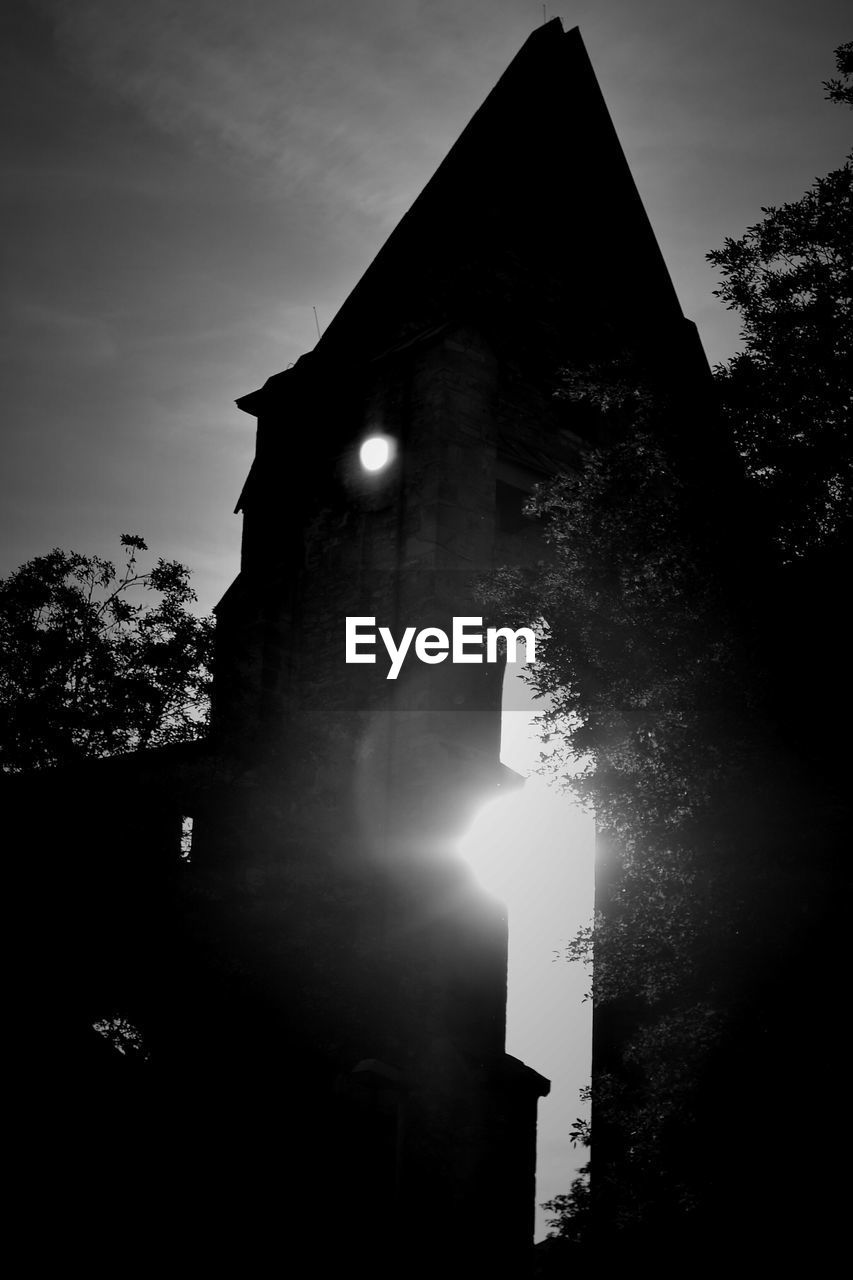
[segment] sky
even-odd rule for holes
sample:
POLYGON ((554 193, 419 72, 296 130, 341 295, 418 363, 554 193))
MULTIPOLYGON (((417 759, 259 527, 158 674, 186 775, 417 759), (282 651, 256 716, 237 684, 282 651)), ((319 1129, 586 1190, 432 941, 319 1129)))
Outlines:
POLYGON ((506 904, 509 936, 506 1051, 531 1066, 550 1081, 550 1092, 538 1106, 535 1238, 545 1238, 550 1216, 543 1204, 568 1191, 573 1178, 590 1157, 587 1149, 571 1143, 570 1131, 577 1118, 589 1120, 590 1107, 579 1091, 589 1088, 591 1069, 592 1009, 589 993, 591 975, 584 965, 566 962, 565 946, 579 929, 590 924, 593 915, 595 831, 594 818, 534 772, 543 748, 531 720, 544 706, 533 701, 521 671, 506 666, 501 759, 527 779, 522 786, 486 802, 459 841, 458 851, 471 867, 482 888, 506 904))
MULTIPOLYGON (((0 469, 0 575, 54 546, 115 556, 121 532, 142 534, 155 553, 192 567, 201 610, 210 610, 238 571, 240 519, 232 513, 254 451, 254 422, 233 404, 315 344, 315 312, 325 327, 532 29, 543 21, 542 3, 522 0, 145 0, 6 0, 0 11, 2 120, 2 465, 0 469)), ((761 207, 797 199, 816 177, 841 164, 849 145, 849 114, 825 100, 821 82, 835 73, 833 50, 853 34, 846 3, 824 0, 569 0, 546 13, 579 27, 686 314, 695 320, 712 364, 738 349, 738 320, 712 297, 718 279, 703 256, 760 219, 761 207)), ((514 964, 542 924, 542 883, 552 901, 575 901, 578 920, 555 919, 537 971, 511 995, 509 1049, 547 1075, 571 1060, 571 1086, 549 1101, 539 1199, 567 1189, 565 1133, 588 1060, 588 1005, 581 1007, 584 978, 552 958, 588 909, 590 822, 540 793, 536 831, 552 862, 516 885, 514 964), (551 876, 570 876, 558 894, 551 876), (553 1015, 574 1008, 572 1023, 553 1015)), ((532 780, 516 804, 515 830, 531 829, 523 807, 542 785, 532 780)), ((523 721, 507 761, 524 770, 523 721)))
MULTIPOLYGON (((0 471, 0 574, 56 545, 102 554, 116 551, 120 532, 141 533, 156 553, 191 565, 202 609, 211 608, 238 570, 240 521, 232 512, 253 453, 253 423, 233 402, 311 348, 316 339, 313 307, 325 326, 529 33, 542 19, 542 5, 528 0, 151 0, 5 0, 0 18, 3 109, 2 467, 0 471)), ((833 49, 852 34, 843 3, 820 0, 583 0, 546 13, 579 26, 686 313, 696 321, 712 363, 737 349, 738 321, 711 296, 716 279, 703 254, 758 220, 761 206, 797 198, 816 176, 841 163, 848 143, 847 113, 825 101, 821 82, 834 73, 833 49)))

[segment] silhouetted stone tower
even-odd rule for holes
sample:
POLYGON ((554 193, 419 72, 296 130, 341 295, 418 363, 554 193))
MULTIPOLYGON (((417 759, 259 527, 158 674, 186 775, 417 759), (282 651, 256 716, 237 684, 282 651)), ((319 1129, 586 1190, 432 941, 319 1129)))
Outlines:
MULTIPOLYGON (((552 21, 533 33, 310 354, 237 403, 258 421, 257 455, 239 502, 244 521, 241 573, 218 606, 218 654, 212 735, 206 748, 128 763, 147 784, 143 844, 166 848, 157 871, 122 872, 123 928, 109 931, 109 983, 94 962, 85 967, 85 1018, 120 1006, 151 1048, 145 1081, 109 1086, 111 1097, 132 1096, 139 1120, 135 1195, 155 1167, 162 1201, 197 1228, 205 1250, 277 1245, 285 1262, 305 1235, 319 1276, 364 1264, 399 1274, 522 1274, 532 1237, 536 1108, 548 1082, 505 1053, 506 923, 503 908, 476 888, 453 848, 475 807, 512 778, 499 762, 502 669, 494 665, 425 665, 410 656, 397 681, 388 681, 380 648, 376 666, 345 664, 345 617, 372 617, 395 633, 483 613, 474 593, 477 576, 497 564, 523 565, 542 553, 535 527, 520 512, 534 483, 575 462, 586 424, 552 394, 562 365, 631 348, 691 379, 704 365, 693 327, 685 322, 578 34, 552 21), (378 432, 391 443, 390 464, 371 475, 358 462, 362 441, 378 432), (192 862, 177 868, 177 817, 195 817, 192 862)), ((93 873, 85 912, 92 930, 110 906, 93 873)))
POLYGON ((499 563, 523 564, 542 551, 520 512, 525 493, 540 479, 574 462, 585 425, 551 397, 561 365, 629 347, 692 378, 704 364, 692 326, 685 322, 576 30, 564 34, 558 19, 535 31, 310 354, 237 403, 258 421, 257 455, 240 501, 244 524, 242 572, 218 608, 220 644, 214 742, 250 748, 258 762, 248 822, 231 804, 198 834, 198 859, 247 869, 254 885, 240 910, 289 922, 281 973, 298 973, 309 1007, 300 1014, 330 1078, 354 1081, 371 1061, 383 1107, 396 1088, 396 1220, 410 1239, 429 1230, 446 1251, 473 1233, 479 1250, 520 1259, 532 1227, 535 1102, 547 1084, 504 1054, 506 927, 502 912, 469 882, 449 843, 475 807, 500 783, 500 667, 407 662, 397 682, 384 679, 387 668, 345 665, 345 616, 372 616, 399 636, 405 626, 449 626, 451 616, 478 615, 476 575, 499 563), (390 441, 394 457, 380 473, 365 473, 358 460, 361 442, 379 432, 390 441), (259 808, 274 810, 261 837, 259 808))

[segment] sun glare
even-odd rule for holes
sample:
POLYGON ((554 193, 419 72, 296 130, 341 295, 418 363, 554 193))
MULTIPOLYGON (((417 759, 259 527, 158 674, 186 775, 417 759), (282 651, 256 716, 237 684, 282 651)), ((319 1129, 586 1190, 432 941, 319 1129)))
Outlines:
POLYGON ((458 845, 459 854, 470 868, 482 888, 506 902, 513 897, 523 871, 524 845, 530 834, 529 826, 525 832, 525 810, 529 808, 523 790, 495 797, 486 802, 479 811, 458 845))

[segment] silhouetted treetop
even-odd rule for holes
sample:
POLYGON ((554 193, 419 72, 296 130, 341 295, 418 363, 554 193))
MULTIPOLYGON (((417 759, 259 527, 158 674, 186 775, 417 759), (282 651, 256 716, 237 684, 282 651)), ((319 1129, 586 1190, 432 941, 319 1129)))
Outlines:
POLYGON ((30 560, 0 582, 0 768, 9 771, 55 765, 196 738, 207 722, 213 635, 213 619, 199 617, 189 608, 196 598, 189 584, 190 570, 179 562, 159 559, 146 571, 138 567, 137 554, 148 550, 142 537, 126 534, 120 539, 125 555, 122 569, 104 558, 56 549, 30 560))

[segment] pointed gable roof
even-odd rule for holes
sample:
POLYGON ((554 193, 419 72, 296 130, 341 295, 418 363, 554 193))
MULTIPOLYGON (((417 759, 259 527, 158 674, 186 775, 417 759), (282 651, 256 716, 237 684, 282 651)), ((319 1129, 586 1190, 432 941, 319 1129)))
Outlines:
POLYGON ((590 307, 610 323, 620 316, 631 326, 651 313, 659 323, 679 323, 681 309, 577 28, 564 32, 558 17, 533 32, 343 305, 315 349, 317 353, 370 356, 413 331, 475 309, 501 314, 529 306, 524 322, 536 324, 536 312, 590 307))
POLYGON ((573 354, 592 355, 598 346, 635 345, 671 352, 674 343, 698 350, 694 331, 690 334, 577 27, 565 33, 558 17, 534 30, 329 325, 316 347, 289 373, 275 375, 262 390, 237 401, 241 408, 256 414, 291 377, 329 363, 359 366, 418 334, 454 320, 480 323, 493 337, 503 335, 507 352, 551 374, 573 354))

